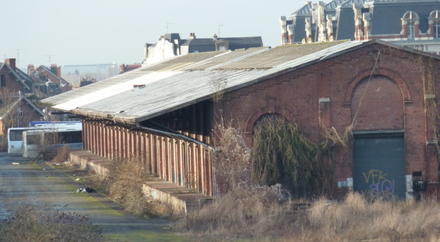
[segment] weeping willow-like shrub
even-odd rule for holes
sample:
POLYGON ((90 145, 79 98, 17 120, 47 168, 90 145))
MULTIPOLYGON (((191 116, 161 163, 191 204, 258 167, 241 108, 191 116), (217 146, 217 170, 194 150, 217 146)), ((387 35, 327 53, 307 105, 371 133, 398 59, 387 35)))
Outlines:
POLYGON ((268 117, 261 120, 254 130, 254 138, 252 155, 253 161, 253 177, 258 184, 265 185, 272 185, 279 183, 289 190, 294 197, 310 197, 320 195, 323 185, 323 167, 320 161, 320 150, 319 146, 313 143, 303 136, 296 125, 288 122, 281 118, 275 117, 268 117))

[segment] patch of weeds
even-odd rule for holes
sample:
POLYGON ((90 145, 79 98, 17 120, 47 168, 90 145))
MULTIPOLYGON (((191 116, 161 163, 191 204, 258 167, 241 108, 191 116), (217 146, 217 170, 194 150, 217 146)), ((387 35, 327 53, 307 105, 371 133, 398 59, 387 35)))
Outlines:
POLYGON ((0 241, 8 242, 12 241, 17 242, 69 241, 82 241, 86 242, 99 241, 103 241, 102 233, 96 226, 92 225, 88 218, 75 213, 70 213, 56 210, 44 209, 29 205, 23 205, 17 209, 15 213, 4 222, 0 227, 0 241))

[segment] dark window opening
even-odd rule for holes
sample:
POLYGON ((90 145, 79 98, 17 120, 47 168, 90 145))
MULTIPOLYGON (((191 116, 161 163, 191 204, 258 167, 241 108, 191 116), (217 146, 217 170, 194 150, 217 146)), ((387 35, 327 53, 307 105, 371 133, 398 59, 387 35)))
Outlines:
POLYGON ((23 130, 11 130, 9 135, 11 136, 9 137, 10 141, 21 141, 23 140, 22 136, 23 130))
POLYGON ((2 75, 4 74, 0 75, 0 88, 7 86, 6 85, 6 79, 4 75, 2 75))
POLYGON ((30 145, 39 145, 40 143, 40 135, 27 135, 26 140, 27 144, 30 145))
POLYGON ((72 143, 81 143, 82 141, 82 132, 80 131, 77 131, 73 132, 63 132, 59 134, 61 143, 63 144, 72 143))

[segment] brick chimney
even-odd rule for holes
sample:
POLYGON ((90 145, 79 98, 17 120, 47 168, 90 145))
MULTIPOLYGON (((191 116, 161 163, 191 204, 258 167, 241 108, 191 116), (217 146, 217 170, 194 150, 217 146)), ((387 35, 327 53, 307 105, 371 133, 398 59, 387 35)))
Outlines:
POLYGON ((125 73, 126 71, 126 65, 125 64, 121 64, 120 66, 119 64, 119 74, 125 73))
POLYGON ((52 64, 50 67, 50 71, 58 77, 61 77, 61 66, 57 66, 56 64, 52 64))
POLYGON ((16 59, 14 58, 9 58, 5 59, 4 63, 13 69, 17 68, 16 67, 16 59))
POLYGON ((27 74, 30 75, 34 72, 35 72, 35 66, 31 64, 30 63, 27 67, 27 74))
POLYGON ((195 33, 190 33, 189 35, 189 39, 196 39, 196 37, 195 33))

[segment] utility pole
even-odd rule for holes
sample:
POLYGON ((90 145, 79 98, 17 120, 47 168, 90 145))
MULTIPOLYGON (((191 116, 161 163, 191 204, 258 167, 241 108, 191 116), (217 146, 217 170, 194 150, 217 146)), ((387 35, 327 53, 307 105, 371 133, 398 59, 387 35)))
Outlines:
POLYGON ((48 65, 49 67, 52 63, 52 55, 51 54, 47 54, 46 56, 48 59, 48 65))
POLYGON ((166 22, 166 33, 169 33, 169 25, 175 24, 171 22, 166 22))

